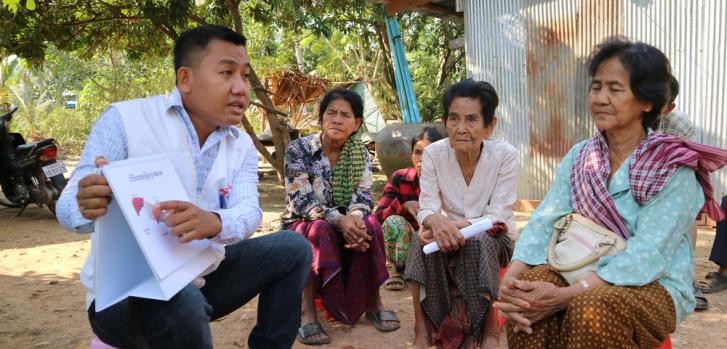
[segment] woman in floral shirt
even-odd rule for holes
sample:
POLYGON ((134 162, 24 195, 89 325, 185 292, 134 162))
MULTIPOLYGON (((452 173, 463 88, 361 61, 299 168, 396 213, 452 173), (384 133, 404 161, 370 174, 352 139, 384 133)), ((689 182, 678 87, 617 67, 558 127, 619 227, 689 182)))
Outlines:
POLYGON ((283 228, 295 231, 305 236, 313 248, 314 256, 308 283, 304 289, 301 322, 297 339, 302 343, 312 345, 329 343, 330 339, 317 320, 314 302, 316 295, 320 295, 324 308, 337 320, 353 326, 364 312, 378 330, 386 332, 399 329, 399 321, 393 312, 384 310, 378 288, 388 277, 385 262, 383 237, 379 224, 374 216, 370 215, 373 204, 370 188, 373 182, 372 161, 362 142, 355 134, 363 121, 363 103, 360 96, 350 90, 336 89, 326 94, 320 104, 319 119, 321 132, 291 142, 285 156, 286 209, 281 218, 283 228))

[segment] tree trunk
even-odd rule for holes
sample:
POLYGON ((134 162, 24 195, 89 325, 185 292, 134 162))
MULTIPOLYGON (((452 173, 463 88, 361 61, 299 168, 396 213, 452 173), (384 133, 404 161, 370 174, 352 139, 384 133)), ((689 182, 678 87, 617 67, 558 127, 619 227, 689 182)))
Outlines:
POLYGON ((385 70, 384 79, 389 85, 393 91, 397 91, 397 87, 395 81, 394 71, 392 58, 391 53, 391 48, 389 44, 386 24, 383 20, 382 22, 376 25, 376 31, 380 47, 381 47, 383 55, 383 59, 385 70))
MULTIPOLYGON (((264 107, 263 112, 271 128, 272 138, 275 150, 272 155, 259 140, 247 117, 243 118, 242 124, 246 132, 250 135, 257 150, 272 166, 278 174, 278 179, 282 184, 284 177, 283 171, 284 165, 284 154, 290 141, 290 134, 284 120, 279 117, 276 112, 270 112, 276 110, 268 93, 251 65, 250 68, 250 81, 252 89, 257 98, 264 107)), ((233 20, 234 28, 238 33, 242 33, 242 23, 238 7, 241 2, 238 0, 226 0, 228 6, 233 20)))
POLYGON ((304 74, 305 70, 305 66, 304 65, 302 49, 301 50, 300 42, 299 42, 296 37, 295 48, 295 52, 296 62, 298 70, 301 74, 304 74))
POLYGON ((250 70, 250 80, 253 91, 260 102, 264 105, 263 112, 270 126, 275 150, 271 155, 258 139, 248 120, 245 118, 243 125, 247 133, 253 138, 256 148, 261 154, 272 166, 277 172, 279 181, 282 182, 284 178, 283 174, 284 156, 285 152, 290 141, 290 135, 288 128, 283 119, 278 116, 278 114, 269 110, 276 110, 266 90, 262 85, 257 75, 251 65, 250 70))

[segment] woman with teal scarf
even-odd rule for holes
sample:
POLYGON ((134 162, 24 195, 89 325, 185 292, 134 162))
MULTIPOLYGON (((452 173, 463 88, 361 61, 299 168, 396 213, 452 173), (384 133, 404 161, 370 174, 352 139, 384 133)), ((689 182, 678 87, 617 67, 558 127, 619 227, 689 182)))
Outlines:
POLYGON ((364 313, 379 331, 386 332, 399 329, 399 321, 394 312, 384 310, 378 288, 388 277, 385 262, 383 237, 379 223, 371 213, 373 202, 371 192, 373 181, 371 158, 356 133, 363 122, 363 103, 359 95, 350 90, 334 89, 326 94, 320 104, 319 113, 321 132, 292 141, 286 152, 284 169, 286 189, 286 207, 281 219, 283 228, 298 232, 308 239, 314 252, 310 276, 303 293, 301 324, 297 339, 304 344, 314 345, 330 343, 330 339, 317 320, 314 300, 319 294, 324 308, 337 320, 353 326, 364 313))

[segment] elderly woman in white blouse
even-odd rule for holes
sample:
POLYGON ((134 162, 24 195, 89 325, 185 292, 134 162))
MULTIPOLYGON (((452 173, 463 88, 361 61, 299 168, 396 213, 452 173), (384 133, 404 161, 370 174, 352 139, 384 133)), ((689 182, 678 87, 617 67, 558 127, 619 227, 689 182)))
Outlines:
POLYGON ((516 199, 516 183, 517 157, 515 148, 505 142, 489 139, 497 122, 494 112, 498 104, 498 97, 494 88, 487 82, 466 80, 449 87, 443 96, 444 120, 449 138, 433 143, 425 149, 420 180, 420 210, 416 216, 421 226, 418 236, 420 244, 411 244, 405 275, 410 282, 415 309, 415 347, 426 348, 432 345, 450 348, 497 348, 499 336, 494 309, 490 305, 498 297, 499 269, 508 263, 512 250, 512 242, 517 234, 514 217, 511 208, 516 199), (486 217, 496 223, 492 230, 465 241, 459 230, 486 217), (420 246, 436 240, 441 251, 425 256, 420 246))

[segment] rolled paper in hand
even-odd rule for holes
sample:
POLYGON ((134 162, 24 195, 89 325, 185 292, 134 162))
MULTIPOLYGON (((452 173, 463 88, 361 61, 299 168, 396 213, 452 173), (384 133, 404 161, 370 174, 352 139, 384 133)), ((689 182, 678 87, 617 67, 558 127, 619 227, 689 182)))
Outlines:
MULTIPOLYGON (((492 228, 493 224, 491 220, 487 218, 485 218, 460 230, 460 232, 466 240, 476 235, 484 233, 488 230, 492 228)), ((439 251, 439 247, 435 241, 428 244, 423 247, 424 254, 430 254, 439 251)))

